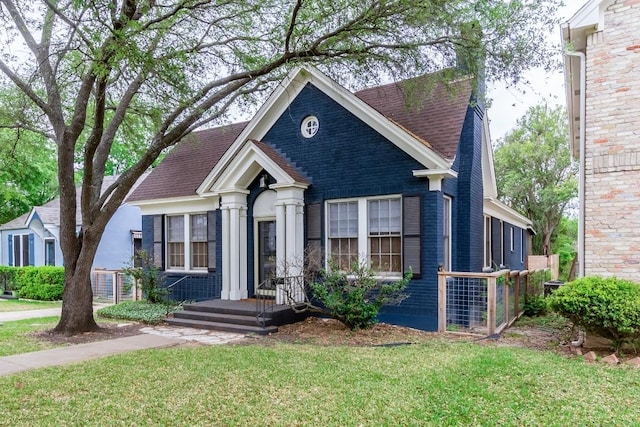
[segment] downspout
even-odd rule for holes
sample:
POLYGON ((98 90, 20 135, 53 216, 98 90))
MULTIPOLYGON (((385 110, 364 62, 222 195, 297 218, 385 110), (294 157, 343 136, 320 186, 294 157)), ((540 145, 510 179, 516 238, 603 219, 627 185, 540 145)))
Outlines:
POLYGON ((584 53, 580 52, 566 52, 565 56, 574 56, 580 58, 580 108, 579 139, 580 150, 579 161, 579 206, 578 229, 578 261, 579 265, 578 272, 578 277, 584 277, 585 271, 585 177, 585 144, 586 134, 585 127, 586 119, 585 115, 586 111, 586 57, 584 53))
MULTIPOLYGON (((586 119, 585 115, 586 111, 586 58, 584 53, 580 52, 566 52, 566 56, 574 56, 580 58, 580 108, 579 139, 580 150, 579 161, 579 207, 578 230, 578 260, 579 266, 578 273, 578 277, 584 277, 585 247, 585 146, 586 134, 585 127, 586 119)), ((574 347, 579 347, 583 345, 585 338, 584 330, 579 329, 578 334, 578 339, 569 343, 574 347)))

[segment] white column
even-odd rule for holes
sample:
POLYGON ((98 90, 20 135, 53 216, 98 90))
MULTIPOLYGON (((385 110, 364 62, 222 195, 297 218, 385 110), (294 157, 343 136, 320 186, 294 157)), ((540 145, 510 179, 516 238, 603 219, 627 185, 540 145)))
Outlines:
POLYGON ((244 299, 248 298, 248 264, 247 266, 248 261, 247 248, 248 244, 247 227, 247 208, 246 205, 240 208, 239 215, 240 226, 239 229, 239 282, 239 299, 244 299))
POLYGON ((230 275, 230 213, 228 207, 221 207, 222 221, 221 227, 222 237, 222 285, 221 300, 228 300, 230 293, 230 284, 231 282, 230 275))
MULTIPOLYGON (((303 210, 304 202, 304 189, 296 187, 277 188, 277 195, 278 203, 277 208, 278 239, 280 239, 278 245, 279 253, 277 251, 278 265, 286 265, 287 269, 286 274, 290 276, 298 276, 303 274, 304 252, 303 210)), ((301 301, 303 297, 302 289, 295 289, 291 294, 296 301, 301 301)), ((299 282, 294 279, 286 285, 294 285, 299 282)), ((283 303, 278 300, 277 294, 277 303, 283 303)))
MULTIPOLYGON (((276 218, 276 274, 278 277, 282 277, 288 274, 286 260, 286 239, 287 235, 286 230, 286 208, 284 202, 278 201, 275 206, 276 218)), ((276 293, 276 304, 282 304, 286 303, 282 289, 277 286, 276 293)))
POLYGON ((247 206, 246 199, 247 192, 235 190, 222 194, 221 205, 222 213, 223 259, 222 274, 223 278, 222 299, 237 300, 247 297, 247 236, 246 213, 247 206))

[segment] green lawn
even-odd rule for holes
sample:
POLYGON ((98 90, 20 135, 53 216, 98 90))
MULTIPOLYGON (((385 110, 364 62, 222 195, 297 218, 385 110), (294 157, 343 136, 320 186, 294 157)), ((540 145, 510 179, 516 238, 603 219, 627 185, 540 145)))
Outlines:
MULTIPOLYGON (((16 354, 42 350, 55 347, 51 343, 31 337, 32 332, 53 328, 59 320, 59 316, 51 317, 21 320, 17 321, 3 322, 0 328, 0 357, 16 354)), ((3 422, 0 418, 0 426, 3 422)))
POLYGON ((33 371, 0 378, 0 425, 5 421, 14 426, 78 425, 89 426, 116 425, 138 426, 149 425, 218 426, 237 425, 282 426, 349 426, 484 425, 533 426, 595 425, 599 426, 640 425, 640 371, 622 366, 589 365, 577 358, 567 359, 552 353, 502 347, 480 346, 470 343, 451 343, 436 340, 426 344, 396 347, 326 347, 303 345, 185 347, 131 353, 71 366, 33 371))
POLYGON ((32 310, 53 308, 57 308, 61 307, 61 302, 43 301, 36 301, 17 299, 9 299, 11 300, 0 299, 0 312, 7 312, 28 310, 32 310))

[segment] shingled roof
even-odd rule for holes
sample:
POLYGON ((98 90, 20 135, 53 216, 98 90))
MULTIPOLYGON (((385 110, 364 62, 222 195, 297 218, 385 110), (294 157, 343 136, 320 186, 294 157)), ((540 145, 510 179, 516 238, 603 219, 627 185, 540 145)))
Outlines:
POLYGON ((424 142, 439 154, 446 159, 451 160, 455 157, 466 113, 471 99, 472 87, 470 79, 462 79, 447 83, 434 81, 434 75, 426 75, 417 78, 367 89, 355 93, 356 96, 386 117, 399 125, 424 142))
POLYGON ((129 197, 126 201, 150 200, 162 198, 187 197, 195 195, 199 186, 246 126, 248 122, 242 122, 225 126, 194 132, 177 144, 174 148, 165 158, 148 176, 129 197))
MULTIPOLYGON (((462 79, 448 83, 440 82, 440 75, 427 75, 417 78, 367 89, 355 93, 356 96, 444 158, 450 161, 455 157, 465 117, 472 94, 471 79, 462 79)), ((127 201, 136 201, 195 196, 197 189, 249 122, 244 122, 210 129, 194 132, 178 144, 138 187, 130 196, 127 201)), ((278 162, 293 178, 304 178, 293 165, 285 164, 279 158, 278 162)), ((263 151, 272 156, 265 144, 254 141, 263 151)))

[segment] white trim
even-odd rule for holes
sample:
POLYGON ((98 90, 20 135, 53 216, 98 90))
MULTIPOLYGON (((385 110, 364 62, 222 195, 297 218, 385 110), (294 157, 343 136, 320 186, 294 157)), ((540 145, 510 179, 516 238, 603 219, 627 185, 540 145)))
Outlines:
POLYGON ((520 214, 500 201, 496 199, 485 197, 484 200, 483 213, 490 216, 504 221, 523 229, 532 229, 532 221, 520 214))
POLYGON ((270 185, 270 188, 276 188, 284 186, 295 186, 306 189, 308 185, 297 181, 284 170, 251 141, 247 141, 240 149, 234 158, 230 162, 225 169, 221 171, 215 180, 207 187, 197 189, 201 193, 207 193, 220 194, 224 192, 230 192, 244 191, 261 172, 265 171, 276 180, 276 184, 270 185))
POLYGON ((514 230, 514 227, 511 225, 509 226, 510 232, 510 252, 513 253, 515 252, 514 230))
POLYGON ((202 194, 213 185, 218 178, 225 170, 247 140, 262 140, 264 136, 286 110, 299 93, 303 90, 307 83, 311 83, 322 92, 328 96, 427 168, 434 169, 447 169, 451 166, 449 162, 423 143, 350 92, 314 68, 307 65, 305 68, 299 67, 291 71, 282 81, 214 167, 197 190, 197 194, 202 194))
POLYGON ((199 212, 191 212, 165 215, 164 228, 165 226, 164 235, 165 233, 164 246, 165 260, 164 260, 167 272, 186 273, 202 273, 208 271, 208 267, 194 268, 191 267, 191 215, 203 215, 207 216, 207 211, 201 211, 199 212), (168 217, 178 217, 183 216, 183 230, 184 236, 183 240, 184 248, 184 267, 182 268, 169 266, 169 252, 168 247, 169 243, 169 235, 168 231, 169 225, 168 217))
POLYGON ((483 238, 483 242, 484 246, 483 251, 484 256, 483 259, 483 267, 492 267, 492 263, 493 259, 491 252, 492 248, 492 220, 491 216, 484 214, 483 217, 483 231, 484 233, 483 238), (488 264, 486 263, 488 260, 488 264))
POLYGON ((483 120, 482 149, 481 155, 482 159, 482 172, 484 196, 496 199, 498 198, 497 185, 491 140, 488 115, 485 113, 483 120))
POLYGON ((131 204, 139 207, 141 215, 174 214, 208 211, 218 209, 220 204, 220 197, 217 195, 205 198, 199 197, 182 198, 160 199, 140 203, 136 202, 131 204))
POLYGON ((53 261, 54 261, 52 265, 55 266, 56 264, 56 239, 53 237, 45 237, 42 239, 43 243, 43 265, 46 266, 51 265, 47 263, 47 242, 49 241, 53 242, 53 254, 54 258, 53 261))
POLYGON ((501 269, 504 264, 504 254, 505 250, 504 245, 504 221, 500 220, 500 265, 501 269))
MULTIPOLYGON (((448 256, 444 259, 448 259, 449 263, 444 265, 445 271, 451 271, 452 253, 452 198, 445 195, 443 198, 443 207, 448 207, 448 209, 443 209, 443 222, 446 216, 448 219, 448 228, 447 232, 448 240, 448 256)), ((444 231, 444 225, 443 227, 443 233, 444 231)), ((443 237, 444 240, 444 234, 443 237)))
POLYGON ((457 178, 458 174, 457 172, 451 169, 447 168, 448 169, 438 169, 416 170, 412 171, 414 177, 421 178, 426 177, 429 181, 429 191, 442 191, 442 183, 443 179, 448 178, 457 178))

